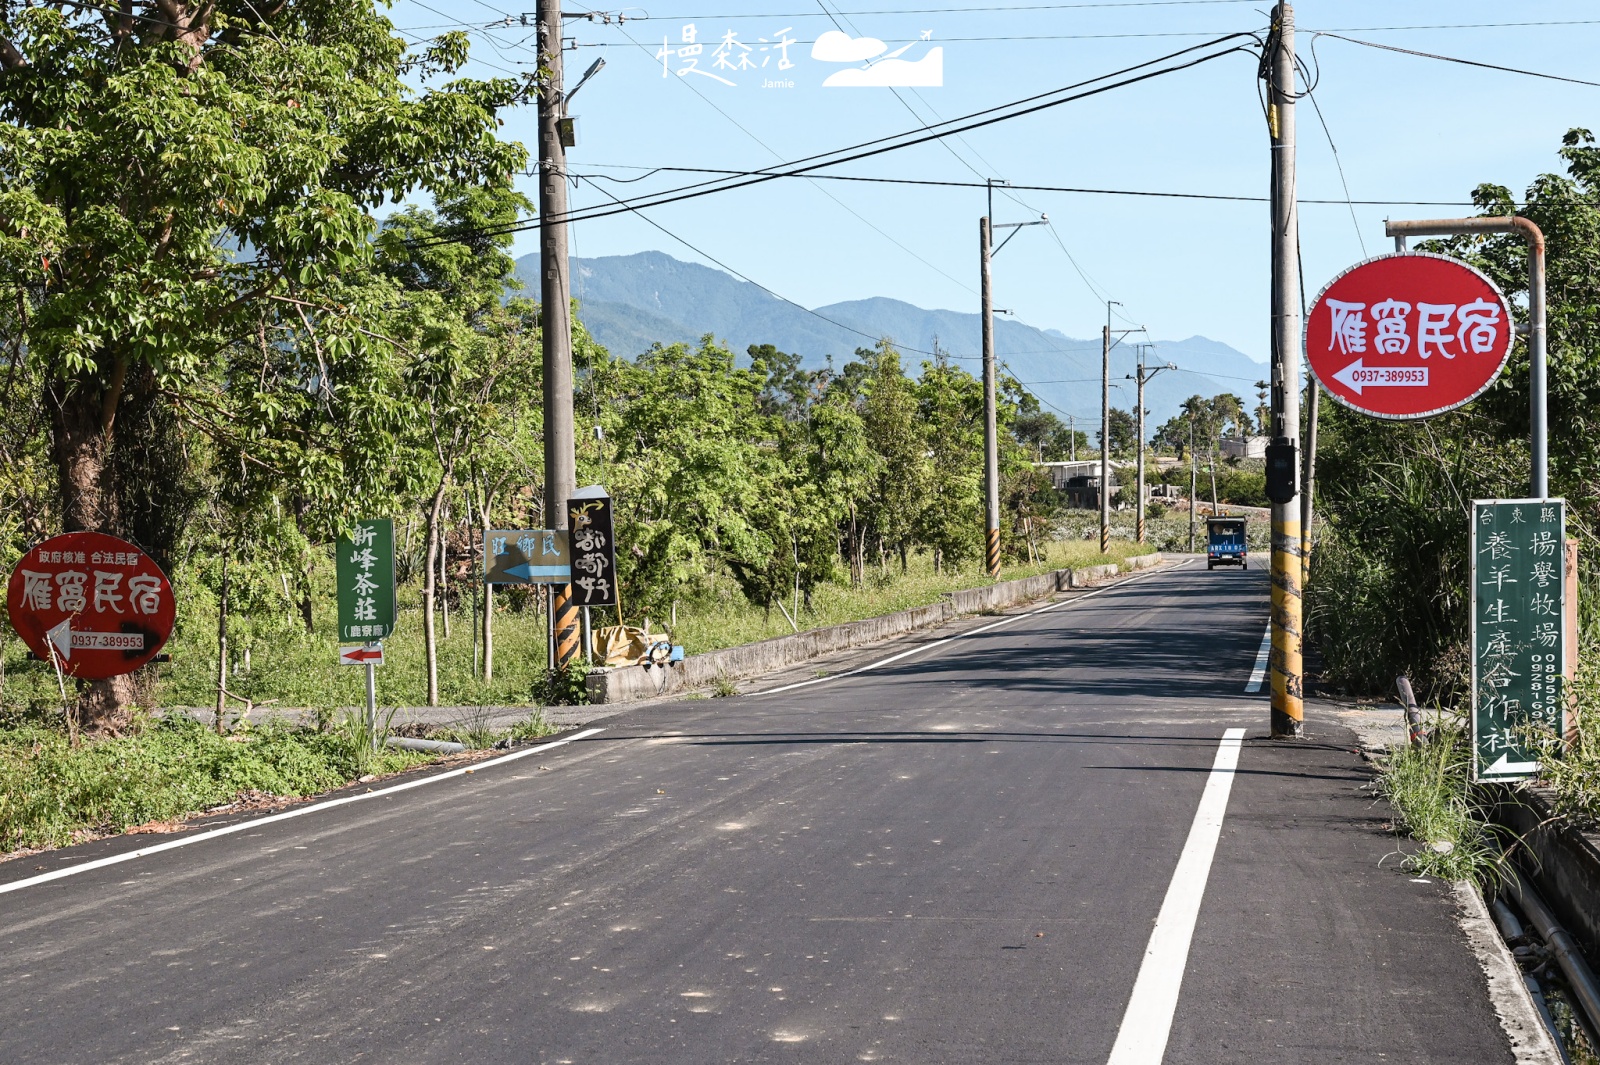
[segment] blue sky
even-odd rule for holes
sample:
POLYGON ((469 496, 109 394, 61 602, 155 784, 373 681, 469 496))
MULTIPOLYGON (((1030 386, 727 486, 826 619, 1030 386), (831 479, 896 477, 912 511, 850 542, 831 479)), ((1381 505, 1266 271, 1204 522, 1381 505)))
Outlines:
MULTIPOLYGON (((569 154, 575 208, 612 203, 603 188, 623 198, 700 179, 690 173, 657 173, 627 185, 599 178, 637 178, 658 167, 759 168, 974 112, 1149 60, 1227 33, 1264 28, 1268 5, 1250 0, 1078 4, 1028 0, 988 5, 948 0, 651 0, 647 8, 565 3, 564 10, 622 12, 624 24, 569 20, 568 84, 600 56, 607 65, 573 101, 581 141, 569 154), (828 76, 849 65, 811 59, 811 43, 828 31, 878 38, 909 62, 942 48, 943 85, 917 88, 823 87, 828 76), (714 50, 730 31, 748 51, 753 69, 712 68, 714 50), (676 55, 689 24, 702 49, 694 75, 677 75, 690 57, 676 55), (778 71, 784 36, 793 68, 778 71), (697 73, 717 69, 732 86, 697 73)), ((1322 36, 1315 45, 1318 102, 1354 200, 1453 201, 1464 206, 1356 206, 1353 220, 1329 140, 1308 100, 1298 108, 1300 196, 1342 202, 1301 207, 1301 234, 1308 299, 1341 268, 1390 248, 1382 219, 1467 214, 1470 189, 1488 180, 1521 192, 1537 174, 1559 168, 1555 153, 1570 126, 1600 127, 1600 89, 1387 52, 1322 36)), ((1268 237, 1266 204, 1033 191, 996 196, 996 222, 1025 221, 1047 212, 1053 226, 1022 229, 995 262, 996 305, 1033 325, 1083 337, 1098 333, 1108 298, 1158 340, 1203 334, 1264 360, 1267 351, 1268 237)), ((701 249, 699 255, 638 216, 623 214, 574 225, 571 250, 584 257, 657 250, 711 266, 711 257, 806 307, 883 295, 924 306, 977 311, 977 220, 985 211, 985 190, 788 179, 651 209, 647 218, 701 249)), ((967 182, 992 177, 1028 185, 1262 196, 1267 190, 1268 147, 1252 56, 1237 54, 1192 69, 932 143, 841 166, 828 173, 967 182)), ((1559 0, 1310 0, 1296 6, 1300 55, 1310 64, 1315 30, 1489 63, 1595 80, 1600 5, 1559 0)), ((503 0, 399 0, 390 17, 413 42, 451 28, 471 28, 477 75, 527 70, 534 61, 532 31, 503 0)), ((532 107, 505 115, 507 136, 535 143, 532 107)), ((516 253, 536 251, 536 233, 519 236, 516 253)))

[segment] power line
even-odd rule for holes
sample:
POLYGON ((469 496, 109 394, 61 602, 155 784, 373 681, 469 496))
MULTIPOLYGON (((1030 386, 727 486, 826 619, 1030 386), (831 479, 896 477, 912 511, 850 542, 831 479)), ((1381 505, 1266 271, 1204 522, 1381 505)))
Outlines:
MULTIPOLYGON (((1068 95, 1081 86, 1101 82, 1240 37, 1255 37, 1246 33, 1237 33, 1080 83, 980 111, 939 125, 954 127, 940 131, 935 127, 878 138, 852 147, 814 155, 787 165, 785 169, 769 168, 741 178, 722 178, 643 196, 633 201, 618 201, 617 206, 570 211, 559 220, 569 222, 590 220, 618 214, 637 206, 655 207, 758 184, 781 177, 799 176, 820 169, 895 151, 966 131, 1006 121, 1186 69, 1244 50, 1243 46, 1236 45, 1068 95)), ((475 236, 507 234, 535 227, 540 223, 532 222, 465 231, 475 236)), ((446 242, 456 238, 455 234, 443 234, 426 243, 446 242)))
POLYGON ((1600 87, 1600 82, 1591 81, 1563 76, 1431 53, 1347 37, 1338 33, 1323 31, 1313 33, 1313 48, 1316 39, 1323 36, 1366 47, 1474 67, 1518 74, 1538 78, 1594 87, 1600 87))
MULTIPOLYGON (((956 278, 910 248, 821 186, 816 186, 821 192, 862 223, 904 252, 938 274, 969 291, 974 291, 970 286, 956 278)), ((783 156, 737 120, 691 82, 680 78, 680 82, 690 89, 701 99, 752 140, 780 161, 778 165, 783 165, 783 156)), ((617 29, 632 43, 648 55, 648 48, 634 39, 620 24, 617 29)))
MULTIPOLYGON (((1087 2, 955 7, 951 8, 892 8, 868 10, 837 11, 839 16, 876 15, 984 13, 1029 12, 1060 10, 1166 7, 1253 3, 1259 0, 1128 0, 1124 2, 1109 2, 1087 2)), ((782 13, 762 13, 740 12, 721 14, 675 15, 636 15, 637 20, 670 21, 708 19, 732 19, 820 17, 817 11, 782 13)))
MULTIPOLYGON (((1081 194, 1165 198, 1250 203, 1269 202, 1266 196, 1201 193, 1155 190, 1141 190, 1025 184, 1007 185, 1012 190, 1081 194)), ((902 185, 981 189, 987 187, 984 182, 952 180, 880 177, 856 175, 810 174, 811 179, 902 185)), ((1368 200, 1301 198, 1296 201, 1301 204, 1344 206, 1351 204, 1363 206, 1474 206, 1470 201, 1368 200)), ((712 173, 733 176, 765 175, 771 172, 693 167, 637 167, 627 164, 592 163, 591 166, 624 169, 646 169, 652 172, 712 173)), ((600 175, 592 175, 612 182, 628 182, 642 180, 648 173, 639 178, 623 179, 600 175)), ((791 175, 779 173, 772 177, 786 177, 791 175)))

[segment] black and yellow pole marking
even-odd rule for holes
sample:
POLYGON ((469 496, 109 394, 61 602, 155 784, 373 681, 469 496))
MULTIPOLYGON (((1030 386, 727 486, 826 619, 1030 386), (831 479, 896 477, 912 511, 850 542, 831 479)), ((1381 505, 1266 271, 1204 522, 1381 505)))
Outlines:
POLYGON ((998 528, 986 528, 986 565, 989 576, 998 578, 1001 567, 1000 546, 1000 534, 998 528))
POLYGON ((1274 738, 1298 738, 1303 735, 1304 723, 1302 675, 1302 647, 1303 615, 1302 606, 1303 544, 1299 522, 1288 516, 1279 517, 1279 512, 1293 512, 1293 507, 1276 506, 1272 535, 1271 598, 1271 647, 1269 660, 1271 683, 1271 733, 1274 738))
POLYGON ((581 628, 580 608, 574 602, 571 585, 552 585, 553 609, 553 627, 555 634, 555 667, 559 670, 566 670, 580 654, 581 628))

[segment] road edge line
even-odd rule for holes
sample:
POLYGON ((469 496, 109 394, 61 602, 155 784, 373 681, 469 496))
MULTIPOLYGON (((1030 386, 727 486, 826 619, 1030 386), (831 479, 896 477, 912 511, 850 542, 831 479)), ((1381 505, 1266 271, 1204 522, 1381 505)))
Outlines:
POLYGON ((1237 769, 1245 728, 1225 729, 1187 837, 1155 923, 1108 1061, 1108 1065, 1162 1065, 1193 937, 1237 769))
POLYGON ((242 831, 416 788, 543 752, 603 732, 603 726, 584 730, 556 740, 471 765, 405 782, 386 788, 308 804, 275 814, 249 819, 227 826, 196 833, 155 845, 70 866, 36 876, 0 885, 0 896, 33 886, 232 834, 242 831))

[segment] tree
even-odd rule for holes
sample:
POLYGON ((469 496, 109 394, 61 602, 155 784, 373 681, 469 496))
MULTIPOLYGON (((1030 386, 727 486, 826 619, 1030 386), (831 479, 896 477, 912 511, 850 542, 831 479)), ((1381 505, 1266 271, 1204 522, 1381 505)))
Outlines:
POLYGON ((874 484, 869 491, 866 508, 868 519, 878 537, 880 549, 897 553, 904 572, 924 499, 927 468, 922 437, 915 423, 917 403, 912 384, 903 372, 898 351, 886 339, 873 349, 861 349, 857 353, 869 368, 862 414, 868 442, 880 459, 874 484))
MULTIPOLYGON (((1109 418, 1111 437, 1111 454, 1131 455, 1136 447, 1137 423, 1132 413, 1112 407, 1109 412, 1109 418)), ((1097 446, 1102 439, 1103 432, 1097 430, 1095 436, 1097 446)))
MULTIPOLYGON (((346 462, 356 452, 387 447, 353 433, 383 422, 391 398, 382 389, 349 382, 337 360, 359 364, 377 339, 383 298, 361 279, 375 257, 373 208, 417 190, 434 196, 480 182, 502 182, 526 165, 524 149, 495 139, 496 112, 523 93, 519 82, 456 80, 442 88, 414 92, 404 81, 454 72, 465 59, 465 35, 448 33, 420 56, 408 56, 391 23, 371 8, 313 0, 164 0, 139 16, 133 6, 6 7, 0 17, 0 259, 7 330, 41 379, 58 490, 50 525, 128 535, 169 566, 195 500, 183 436, 196 431, 322 506, 324 523, 337 523, 344 501, 388 489, 382 454, 346 462), (314 371, 284 372, 319 324, 314 371), (260 374, 233 375, 242 351, 254 351, 260 374), (307 433, 306 419, 321 410, 320 430, 307 433)), ((90 685, 83 700, 91 728, 117 728, 133 684, 124 678, 90 685)))
POLYGON ((505 251, 511 240, 504 227, 532 206, 506 184, 456 192, 441 200, 437 212, 410 207, 387 220, 378 241, 386 253, 381 265, 408 298, 393 316, 393 334, 412 354, 405 372, 408 396, 415 403, 409 436, 416 459, 429 470, 433 486, 424 508, 426 536, 423 621, 428 705, 439 704, 438 652, 435 613, 443 549, 442 515, 459 465, 485 442, 496 425, 497 402, 538 400, 540 390, 533 359, 514 341, 526 331, 515 318, 530 308, 505 308, 501 299, 513 277, 514 261, 505 251), (502 234, 465 241, 441 240, 441 235, 464 231, 502 234))
POLYGON ((922 374, 915 388, 929 466, 927 497, 917 523, 917 540, 932 549, 935 573, 950 567, 958 568, 983 554, 984 401, 982 383, 940 355, 922 365, 922 374))

